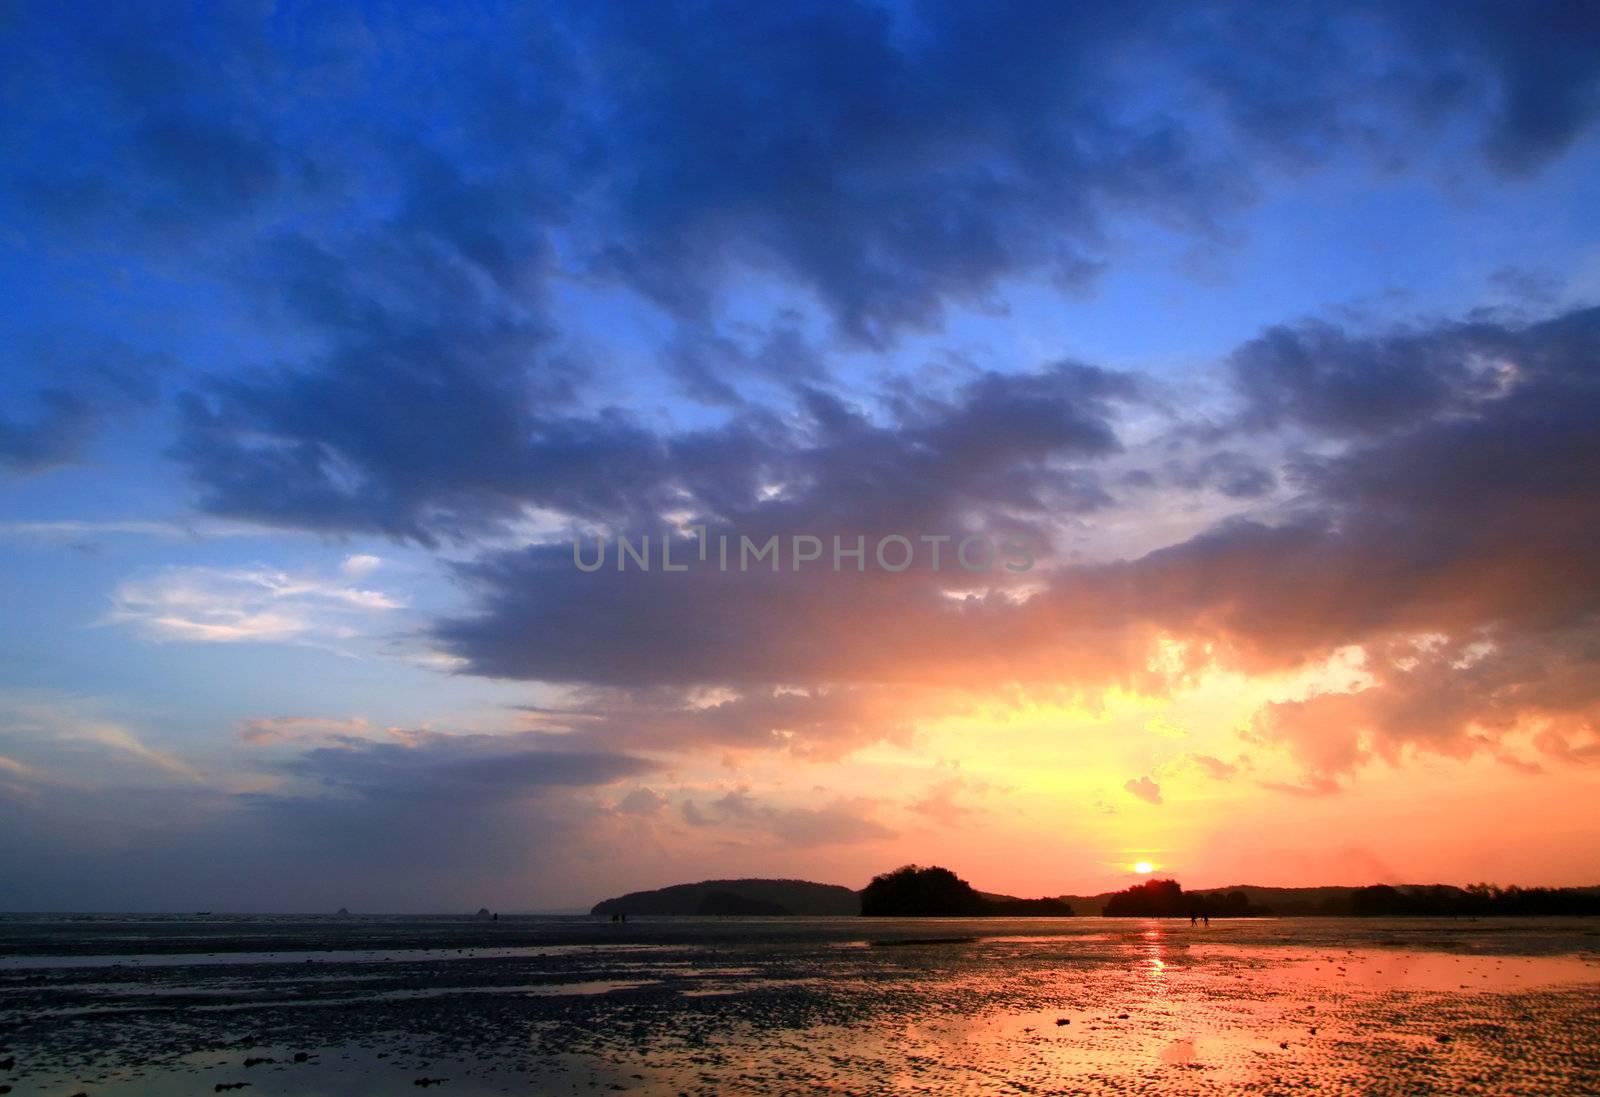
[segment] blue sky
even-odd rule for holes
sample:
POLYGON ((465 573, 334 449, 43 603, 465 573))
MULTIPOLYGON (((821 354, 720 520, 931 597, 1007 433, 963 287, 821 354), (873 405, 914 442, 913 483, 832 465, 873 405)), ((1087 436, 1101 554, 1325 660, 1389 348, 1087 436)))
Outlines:
MULTIPOLYGON (((433 909, 465 885, 524 908, 582 904, 594 890, 773 866, 851 880, 981 817, 997 842, 1056 794, 1121 815, 1121 840, 1087 826, 1064 841, 1049 880, 1003 864, 968 871, 1037 890, 1102 884, 1108 842, 1162 843, 1162 813, 1279 810, 1302 844, 1289 883, 1371 859, 1319 848, 1315 799, 1377 797, 1398 766, 1535 767, 1564 789, 1594 756, 1593 695, 1537 688, 1584 667, 1587 574, 1537 556, 1581 527, 1581 481, 1526 514, 1533 592, 1500 599, 1506 559, 1465 533, 1481 515, 1443 504, 1454 492, 1528 506, 1526 483, 1565 483, 1588 449, 1553 472, 1568 414, 1590 396, 1600 264, 1600 26, 1584 5, 1138 5, 1125 9, 858 3, 819 5, 153 5, 92 13, 21 4, 0 25, 6 163, 0 185, 0 606, 0 805, 31 849, 12 866, 22 906, 222 905, 181 873, 195 849, 286 848, 368 888, 366 903, 433 909), (583 587, 562 561, 571 532, 656 532, 688 516, 732 532, 1014 530, 1051 547, 1035 586, 952 589, 929 574, 861 592, 825 581, 583 587), (976 710, 1004 729, 1043 706, 1099 744, 1083 787, 1020 786, 1010 747, 957 733, 976 710), (366 840, 401 793, 437 806, 439 826, 486 853, 463 859, 405 827, 425 869, 400 886, 366 840), (1297 635, 1242 607, 1289 578, 1366 567, 1369 535, 1411 566, 1358 593, 1306 590, 1297 635), (189 806, 139 848, 143 877, 74 884, 44 865, 101 866, 152 787, 189 806), (1103 722, 1120 694, 1193 713, 1189 747, 1103 722), (1420 478, 1472 429, 1496 460, 1465 485, 1420 478), (104 801, 103 828, 69 826, 47 803, 72 789, 104 801), (461 777, 481 755, 525 776, 514 788, 461 777), (1429 658, 1441 662, 1426 720, 1407 699, 1429 658), (927 787, 902 801, 879 795, 888 771, 927 787), (945 636, 994 628, 979 662, 945 636), (1358 651, 1363 684, 1327 685, 1358 651), (1078 636, 1080 606, 1117 638, 1078 636), (1385 461, 1417 480, 1382 485, 1385 461), (1182 649, 1185 672, 1150 676, 1182 649)), ((276 897, 243 878, 218 885, 237 906, 333 902, 335 886, 276 897)), ((1173 859, 1198 874, 1271 874, 1210 844, 1173 859)), ((1439 864, 1422 846, 1388 862, 1403 877, 1439 864)), ((1459 849, 1439 872, 1473 871, 1459 849)))

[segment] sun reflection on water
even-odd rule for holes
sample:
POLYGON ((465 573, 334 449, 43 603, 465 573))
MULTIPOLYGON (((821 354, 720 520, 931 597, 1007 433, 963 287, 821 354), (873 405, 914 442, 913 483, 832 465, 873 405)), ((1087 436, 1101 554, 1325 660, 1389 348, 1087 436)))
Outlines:
POLYGON ((1164 931, 1159 924, 1151 922, 1141 934, 1138 949, 1150 979, 1164 984, 1167 965, 1167 950, 1164 931))

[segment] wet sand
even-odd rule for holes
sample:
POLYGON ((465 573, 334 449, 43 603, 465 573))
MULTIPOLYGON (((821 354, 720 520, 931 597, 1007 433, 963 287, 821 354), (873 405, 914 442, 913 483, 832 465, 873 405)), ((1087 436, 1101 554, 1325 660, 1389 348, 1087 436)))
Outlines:
POLYGON ((1177 1093, 1286 1092, 1600 1093, 1600 924, 1582 920, 1238 920, 1191 928, 1186 921, 1078 920, 644 920, 621 926, 580 920, 331 919, 95 921, 0 919, 0 1069, 0 1083, 18 1095, 177 1095, 238 1091, 250 1097, 392 1094, 1177 1093))

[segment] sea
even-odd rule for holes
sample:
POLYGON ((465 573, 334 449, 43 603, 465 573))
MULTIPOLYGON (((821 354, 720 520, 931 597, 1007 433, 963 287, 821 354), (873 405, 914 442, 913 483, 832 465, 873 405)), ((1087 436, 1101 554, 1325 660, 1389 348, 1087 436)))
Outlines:
POLYGON ((1507 1094, 1600 1093, 1600 919, 1215 919, 1208 927, 1180 919, 631 918, 625 923, 590 917, 131 915, 0 915, 0 1095, 159 1097, 239 1091, 247 1097, 368 1097, 375 1094, 1072 1094, 1289 1092, 1507 1094))

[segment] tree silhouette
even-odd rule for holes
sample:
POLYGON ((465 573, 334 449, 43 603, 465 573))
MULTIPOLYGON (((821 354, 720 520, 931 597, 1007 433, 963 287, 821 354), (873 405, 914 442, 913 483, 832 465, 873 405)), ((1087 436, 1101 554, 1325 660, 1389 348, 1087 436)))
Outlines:
POLYGON ((981 895, 966 882, 946 868, 907 865, 890 872, 876 876, 861 893, 862 914, 868 916, 966 917, 987 914, 987 904, 981 895))
POLYGON ((1155 917, 1187 916, 1193 913, 1200 913, 1199 901, 1191 897, 1186 897, 1177 881, 1172 879, 1154 879, 1130 887, 1111 896, 1103 907, 1105 916, 1132 916, 1155 917))

